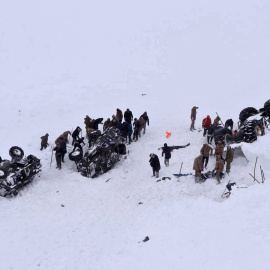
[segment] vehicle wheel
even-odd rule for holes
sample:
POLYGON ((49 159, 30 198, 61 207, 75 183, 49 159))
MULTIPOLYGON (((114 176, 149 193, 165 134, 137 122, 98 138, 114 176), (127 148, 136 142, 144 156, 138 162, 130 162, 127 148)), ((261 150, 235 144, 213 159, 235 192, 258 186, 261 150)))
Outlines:
POLYGON ((8 172, 5 168, 1 167, 0 168, 0 179, 6 179, 8 175, 8 172))
POLYGON ((70 153, 69 154, 69 159, 72 161, 80 161, 83 157, 83 151, 79 149, 75 149, 75 151, 70 153))
POLYGON ((270 100, 269 100, 265 102, 264 107, 266 109, 270 107, 270 100))
POLYGON ((248 107, 244 109, 240 112, 239 116, 239 120, 242 122, 243 122, 248 118, 251 116, 258 114, 258 110, 256 108, 252 107, 248 107))
POLYGON ((9 153, 10 156, 15 159, 22 159, 24 155, 24 151, 19 147, 18 146, 14 146, 10 148, 9 153))

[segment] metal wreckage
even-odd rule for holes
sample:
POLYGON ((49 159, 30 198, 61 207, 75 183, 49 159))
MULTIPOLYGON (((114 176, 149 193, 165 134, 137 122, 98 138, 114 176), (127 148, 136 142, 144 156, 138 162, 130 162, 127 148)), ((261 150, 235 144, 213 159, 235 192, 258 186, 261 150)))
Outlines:
POLYGON ((33 181, 34 178, 38 175, 41 170, 42 164, 41 166, 40 160, 36 157, 32 155, 28 155, 27 157, 24 157, 24 151, 20 147, 14 146, 9 149, 9 154, 11 157, 11 161, 7 160, 2 160, 0 157, 0 196, 6 197, 7 196, 16 196, 21 188, 26 185, 33 181))
POLYGON ((69 154, 69 159, 75 162, 78 171, 81 175, 89 178, 93 178, 105 173, 113 167, 120 160, 121 156, 126 154, 126 150, 125 139, 122 135, 120 130, 114 126, 107 128, 103 134, 98 130, 93 131, 88 133, 89 148, 88 148, 83 156, 83 149, 77 148, 69 154))
POLYGON ((250 143, 256 141, 258 136, 263 136, 265 133, 265 129, 269 127, 270 121, 270 100, 265 102, 264 107, 258 110, 253 107, 248 107, 242 110, 239 115, 238 130, 234 131, 228 128, 220 126, 216 127, 214 131, 214 137, 215 145, 220 140, 229 144, 239 143, 243 142, 250 143))

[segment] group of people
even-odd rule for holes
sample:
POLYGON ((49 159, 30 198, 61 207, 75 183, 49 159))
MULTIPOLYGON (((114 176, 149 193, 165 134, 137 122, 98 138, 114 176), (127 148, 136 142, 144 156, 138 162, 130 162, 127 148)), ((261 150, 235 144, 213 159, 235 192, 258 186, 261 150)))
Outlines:
MULTIPOLYGON (((91 135, 94 132, 99 130, 99 124, 102 124, 103 124, 103 133, 110 127, 114 126, 120 130, 122 135, 125 139, 128 144, 134 141, 136 142, 141 135, 142 131, 144 135, 146 131, 146 125, 150 126, 149 125, 149 118, 146 111, 138 119, 133 117, 132 110, 131 112, 128 108, 123 115, 122 111, 117 107, 116 114, 112 116, 112 119, 108 118, 104 123, 102 123, 103 119, 104 118, 92 119, 87 115, 84 119, 84 122, 89 141, 90 142, 91 135), (133 134, 133 141, 132 139, 132 133, 133 134)), ((72 138, 73 153, 77 147, 82 151, 82 145, 85 145, 84 137, 80 136, 82 130, 78 125, 73 132, 67 131, 63 132, 55 141, 55 146, 52 151, 55 151, 55 156, 57 165, 57 169, 61 170, 65 155, 67 152, 67 145, 69 142, 68 138, 70 134, 72 138)), ((49 134, 47 133, 41 137, 41 146, 40 150, 46 149, 48 145, 48 140, 49 134)))
MULTIPOLYGON (((200 155, 194 159, 193 170, 195 170, 195 182, 203 182, 206 180, 202 178, 202 171, 207 170, 207 167, 210 155, 213 155, 213 151, 212 142, 214 135, 214 130, 218 127, 221 120, 218 114, 214 121, 212 125, 211 117, 208 115, 202 120, 202 127, 204 131, 203 136, 207 136, 207 144, 205 143, 202 147, 200 151, 200 155)), ((216 178, 219 184, 223 175, 224 167, 226 161, 226 173, 228 174, 230 173, 231 163, 234 157, 234 152, 232 148, 228 145, 227 146, 225 160, 223 157, 225 145, 225 141, 218 140, 217 144, 215 148, 215 152, 214 154, 216 158, 215 168, 211 171, 213 176, 216 172, 216 178)), ((190 130, 194 130, 194 124, 196 119, 196 115, 198 107, 194 106, 191 110, 191 125, 190 130)), ((232 119, 228 119, 225 123, 224 129, 233 129, 233 123, 232 119)))
POLYGON ((128 108, 126 110, 123 115, 122 111, 118 108, 117 107, 116 114, 112 115, 112 119, 108 118, 104 123, 103 127, 103 131, 104 131, 109 127, 114 126, 121 130, 122 136, 127 140, 125 141, 129 144, 133 141, 137 142, 140 136, 141 138, 141 133, 142 131, 144 135, 145 134, 147 124, 149 127, 149 118, 146 111, 138 118, 134 118, 133 120, 133 115, 132 111, 128 108), (133 139, 132 137, 133 134, 133 139))

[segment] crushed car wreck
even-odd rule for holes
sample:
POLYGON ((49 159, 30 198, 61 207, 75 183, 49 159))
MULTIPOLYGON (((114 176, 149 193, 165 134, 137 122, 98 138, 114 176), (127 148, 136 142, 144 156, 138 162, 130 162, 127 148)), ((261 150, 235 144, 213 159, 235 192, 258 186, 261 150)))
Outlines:
POLYGON ((7 160, 0 160, 0 196, 6 197, 7 196, 16 196, 21 188, 31 182, 35 177, 41 170, 41 165, 40 160, 36 157, 32 155, 28 155, 27 157, 24 157, 24 151, 19 147, 15 146, 10 148, 9 153, 11 157, 11 161, 7 160))

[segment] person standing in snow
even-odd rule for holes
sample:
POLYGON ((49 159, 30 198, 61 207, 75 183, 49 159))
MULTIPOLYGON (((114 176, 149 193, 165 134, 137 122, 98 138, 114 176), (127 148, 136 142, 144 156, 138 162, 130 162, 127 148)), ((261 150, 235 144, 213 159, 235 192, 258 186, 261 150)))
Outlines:
POLYGON ((139 120, 140 124, 139 135, 139 137, 141 137, 141 133, 142 129, 145 129, 146 122, 143 116, 140 116, 139 120))
POLYGON ((210 124, 210 125, 207 129, 207 142, 208 144, 212 144, 212 142, 214 135, 214 128, 212 124, 210 124))
POLYGON ((119 120, 117 121, 121 123, 123 118, 123 114, 121 110, 118 108, 117 107, 116 114, 116 119, 119 120))
POLYGON ((191 131, 196 130, 194 126, 196 118, 197 111, 198 107, 194 106, 191 110, 191 124, 190 129, 191 131))
POLYGON ((213 169, 212 173, 213 175, 216 170, 216 178, 218 182, 219 185, 220 183, 221 175, 224 169, 224 161, 222 160, 220 155, 216 155, 216 164, 214 169, 213 169))
POLYGON ((167 168, 169 165, 169 160, 171 157, 171 153, 173 150, 177 150, 181 148, 184 148, 190 145, 191 144, 188 144, 184 146, 167 146, 166 142, 165 144, 164 142, 164 147, 161 147, 162 151, 162 158, 164 153, 165 155, 164 163, 167 168))
POLYGON ((158 156, 152 153, 151 155, 150 153, 150 158, 149 163, 150 161, 150 166, 152 167, 153 173, 153 178, 155 175, 157 179, 159 176, 160 164, 158 156))
POLYGON ((41 149, 39 150, 43 150, 43 148, 46 149, 49 144, 48 143, 48 139, 49 135, 47 132, 45 135, 41 137, 41 149))
POLYGON ((61 150, 60 145, 61 144, 57 143, 55 148, 52 150, 55 151, 55 154, 57 166, 56 168, 60 170, 61 170, 61 166, 62 154, 62 148, 61 150))
POLYGON ((229 146, 227 146, 226 157, 225 159, 226 163, 226 173, 228 174, 230 173, 231 163, 233 161, 234 157, 234 153, 233 149, 229 146))
POLYGON ((70 131, 67 131, 63 132, 62 136, 63 136, 66 143, 69 143, 68 136, 72 134, 71 133, 70 131))
POLYGON ((216 144, 215 152, 215 156, 220 155, 221 159, 223 160, 224 147, 224 143, 223 145, 221 140, 219 140, 217 146, 216 144))
POLYGON ((149 127, 149 118, 147 114, 147 112, 144 112, 141 117, 143 117, 144 121, 145 119, 145 124, 143 128, 144 129, 143 134, 145 134, 146 130, 146 123, 149 127))
POLYGON ((133 119, 133 115, 131 111, 127 108, 127 109, 124 114, 124 117, 125 121, 131 124, 131 123, 133 119))
POLYGON ((202 162, 204 167, 204 160, 205 162, 205 169, 207 169, 207 165, 209 160, 209 156, 210 152, 212 156, 213 152, 213 148, 207 144, 203 144, 203 146, 200 151, 200 152, 203 157, 202 162))
POLYGON ((133 135, 133 139, 135 142, 138 141, 139 132, 140 128, 140 123, 137 118, 135 118, 133 124, 134 130, 133 135))
POLYGON ((201 179, 201 173, 203 170, 203 157, 204 156, 200 155, 194 159, 193 170, 195 170, 195 182, 199 182, 201 179))
POLYGON ((207 117, 203 119, 202 124, 202 128, 204 129, 203 136, 207 135, 206 134, 207 129, 210 127, 211 123, 211 119, 209 115, 207 115, 207 117))
POLYGON ((64 157, 67 152, 66 142, 64 138, 60 141, 59 145, 62 151, 62 154, 61 159, 64 164, 64 157))

